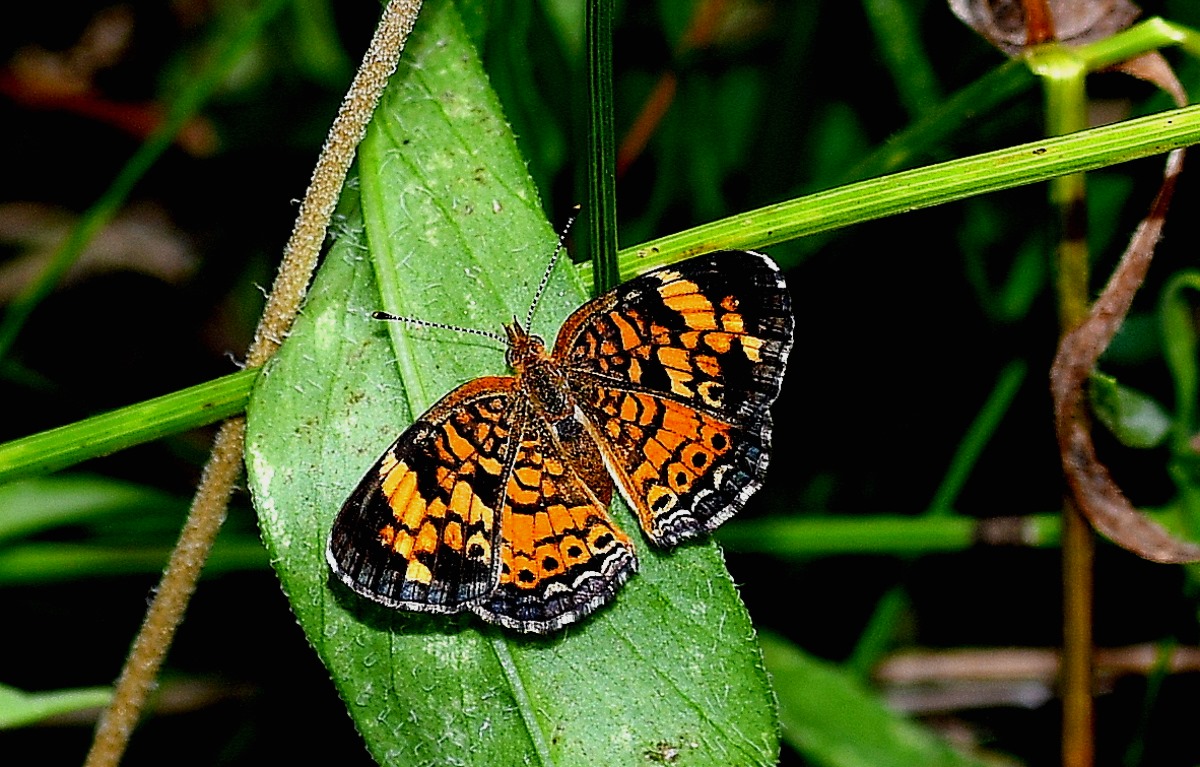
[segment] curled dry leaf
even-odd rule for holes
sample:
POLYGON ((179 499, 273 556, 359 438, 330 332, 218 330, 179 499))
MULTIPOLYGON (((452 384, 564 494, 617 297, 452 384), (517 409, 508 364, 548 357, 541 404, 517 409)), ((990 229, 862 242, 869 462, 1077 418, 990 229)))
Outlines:
POLYGON ((1093 306, 1086 320, 1062 339, 1051 370, 1051 388, 1054 401, 1056 430, 1066 479, 1075 502, 1096 529, 1117 544, 1149 560, 1165 563, 1200 562, 1200 546, 1174 537, 1164 528, 1134 508, 1097 457, 1084 407, 1084 389, 1090 372, 1120 326, 1147 271, 1162 230, 1166 213, 1182 163, 1182 152, 1177 150, 1169 155, 1162 186, 1149 214, 1141 223, 1104 290, 1093 306))
POLYGON ((1129 75, 1153 84, 1171 96, 1177 107, 1187 107, 1188 101, 1187 94, 1167 60, 1159 52, 1155 51, 1137 57, 1118 64, 1114 68, 1129 75))
MULTIPOLYGON (((1104 291, 1093 306, 1086 320, 1062 339, 1051 370, 1051 384, 1055 410, 1055 423, 1066 480, 1076 504, 1097 530, 1121 546, 1149 560, 1166 563, 1200 561, 1200 545, 1178 539, 1133 507, 1097 456, 1084 407, 1086 383, 1095 364, 1119 328, 1145 276, 1164 225, 1166 214, 1183 161, 1182 149, 1168 154, 1162 185, 1147 217, 1142 221, 1104 291)), ((1178 106, 1186 106, 1187 95, 1168 63, 1157 53, 1150 53, 1118 65, 1119 70, 1152 83, 1170 94, 1178 106)))
MULTIPOLYGON (((1054 40, 1071 45, 1079 45, 1105 38, 1131 25, 1141 12, 1140 8, 1128 0, 1044 0, 1049 13, 1054 40)), ((951 11, 961 20, 994 45, 1010 56, 1017 56, 1027 47, 1029 38, 1026 14, 1026 0, 948 0, 951 11)))

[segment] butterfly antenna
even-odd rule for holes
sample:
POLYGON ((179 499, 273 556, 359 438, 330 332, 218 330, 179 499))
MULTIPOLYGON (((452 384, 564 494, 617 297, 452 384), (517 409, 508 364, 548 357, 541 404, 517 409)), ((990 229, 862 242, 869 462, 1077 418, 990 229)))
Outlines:
POLYGON ((581 206, 577 204, 573 208, 559 236, 557 246, 545 270, 530 306, 524 327, 526 331, 530 330, 535 311, 547 286, 553 269, 565 246, 566 239, 574 222, 578 216, 581 206))
POLYGON ((452 331, 465 334, 472 334, 498 341, 503 344, 507 343, 506 337, 496 333, 473 328, 468 328, 445 323, 432 322, 416 318, 393 315, 382 311, 375 311, 371 313, 372 319, 403 322, 412 326, 426 327, 452 331))

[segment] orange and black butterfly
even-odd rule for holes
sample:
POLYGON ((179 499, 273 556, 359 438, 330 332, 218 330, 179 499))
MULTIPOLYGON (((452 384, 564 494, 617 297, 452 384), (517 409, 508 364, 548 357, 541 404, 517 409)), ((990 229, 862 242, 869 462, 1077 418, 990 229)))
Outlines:
POLYGON ((398 437, 351 493, 334 522, 326 554, 334 574, 353 591, 389 607, 436 613, 473 612, 485 620, 522 632, 547 633, 581 619, 609 601, 637 566, 633 542, 613 523, 608 510, 615 488, 635 512, 649 541, 664 548, 709 532, 740 510, 764 480, 769 457, 772 403, 777 398, 794 334, 790 298, 778 267, 766 255, 725 250, 646 273, 583 305, 564 322, 552 349, 515 320, 505 327, 508 363, 515 375, 482 377, 454 389, 398 437))

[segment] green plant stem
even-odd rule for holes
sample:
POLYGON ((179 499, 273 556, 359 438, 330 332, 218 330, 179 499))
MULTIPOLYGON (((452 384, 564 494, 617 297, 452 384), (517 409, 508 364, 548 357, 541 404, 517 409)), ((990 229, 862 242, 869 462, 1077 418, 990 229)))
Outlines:
POLYGON ((83 474, 70 476, 46 477, 0 484, 0 544, 66 525, 106 526, 115 515, 156 515, 184 512, 183 500, 145 485, 83 474))
MULTIPOLYGON (((967 517, 867 515, 862 517, 834 517, 766 519, 731 523, 717 532, 717 540, 732 551, 770 555, 788 559, 804 559, 850 553, 880 555, 913 556, 941 552, 963 551, 975 545, 980 537, 981 521, 967 517)), ((1017 537, 1025 546, 1046 547, 1057 545, 1059 538, 1059 521, 1056 515, 1045 514, 1020 518, 1015 524, 1020 533, 1017 537)))
POLYGON ((1008 411, 1027 375, 1027 364, 1021 360, 1014 360, 1005 366, 998 375, 993 388, 960 442, 943 477, 925 513, 931 516, 942 516, 950 514, 954 503, 986 447, 1008 411))
MULTIPOLYGON (((934 109, 926 110, 922 118, 891 137, 849 171, 845 180, 855 180, 893 171, 908 164, 921 153, 959 131, 975 117, 987 113, 1035 84, 1036 80, 1024 60, 1011 59, 954 94, 934 109)), ((1200 55, 1200 33, 1157 17, 1152 17, 1116 35, 1073 49, 1074 54, 1091 73, 1151 51, 1177 44, 1195 55, 1200 55)), ((882 0, 865 0, 868 7, 882 4, 882 0)), ((878 25, 873 12, 867 16, 878 25)))
POLYGON ((910 164, 929 149, 961 130, 974 118, 986 113, 1032 87, 1036 80, 1022 61, 1009 60, 954 94, 923 117, 889 138, 851 168, 846 175, 846 180, 857 180, 895 171, 910 164))
POLYGON ((214 423, 244 411, 250 392, 259 370, 248 369, 202 384, 96 416, 68 425, 0 444, 0 484, 27 477, 50 473, 92 458, 98 457, 173 434, 214 423))
MULTIPOLYGON (((777 518, 729 522, 714 534, 729 551, 751 554, 764 554, 788 560, 808 560, 818 557, 854 554, 909 557, 933 553, 963 551, 977 545, 994 545, 1051 548, 1061 545, 1063 533, 1061 514, 1054 512, 1010 517, 978 519, 960 516, 876 514, 777 518)), ((1161 524, 1171 524, 1179 514, 1173 507, 1142 512, 1161 524)))
POLYGON ((0 730, 9 730, 28 726, 61 715, 106 705, 111 697, 111 689, 103 687, 80 688, 28 693, 6 685, 0 685, 0 730))
POLYGON ((715 250, 759 248, 811 234, 1026 184, 1043 182, 1066 174, 1087 171, 1165 152, 1200 142, 1200 106, 1192 106, 1017 146, 859 182, 758 209, 659 238, 619 252, 622 279, 673 262, 682 257, 715 250))
MULTIPOLYGON (((1091 169, 1158 153, 1200 141, 1200 107, 1190 107, 1074 134, 1061 139, 1051 139, 840 187, 687 230, 620 252, 623 278, 689 254, 729 248, 740 249, 759 247, 783 240, 988 191, 1045 180, 1072 169, 1091 169)), ((166 431, 131 439, 113 450, 216 419, 191 423, 183 418, 166 431)), ((21 467, 12 474, 4 473, 10 463, 0 456, 0 479, 10 479, 38 472, 21 467)), ((58 467, 101 453, 88 454, 89 445, 82 444, 79 456, 58 467)), ((582 266, 584 279, 592 278, 589 265, 582 266)))
MULTIPOLYGON (((1061 232, 1056 261, 1056 288, 1058 293, 1060 321, 1064 331, 1074 327, 1088 315, 1088 264, 1085 177, 1083 173, 1071 173, 1050 180, 1050 201, 1058 212, 1061 232)), ((1086 95, 1084 87, 1085 68, 1082 61, 1066 48, 1040 53, 1036 59, 1035 71, 1042 79, 1045 95, 1046 133, 1053 136, 1075 133, 1086 127, 1086 95)))
POLYGON ((1088 72, 1094 72, 1133 58, 1144 53, 1166 47, 1178 45, 1194 56, 1200 56, 1200 33, 1188 27, 1168 21, 1160 17, 1151 17, 1119 33, 1073 50, 1074 55, 1081 59, 1088 72))
POLYGON ((916 21, 917 8, 902 0, 863 0, 862 5, 876 42, 878 50, 892 76, 898 97, 911 117, 915 119, 935 108, 940 100, 938 82, 926 48, 921 40, 916 21))
MULTIPOLYGON (((125 545, 114 547, 52 543, 31 543, 0 549, 0 587, 65 582, 78 582, 94 578, 133 574, 152 575, 161 571, 169 559, 172 550, 166 546, 133 548, 125 545)), ((241 540, 215 544, 205 564, 207 574, 246 570, 265 571, 269 566, 266 553, 258 540, 241 540)))
POLYGON ((616 163, 616 146, 612 73, 613 0, 594 0, 586 4, 588 120, 588 154, 587 163, 588 199, 586 203, 589 213, 586 229, 588 233, 588 252, 592 265, 593 292, 597 294, 615 287, 620 281, 617 258, 616 163))

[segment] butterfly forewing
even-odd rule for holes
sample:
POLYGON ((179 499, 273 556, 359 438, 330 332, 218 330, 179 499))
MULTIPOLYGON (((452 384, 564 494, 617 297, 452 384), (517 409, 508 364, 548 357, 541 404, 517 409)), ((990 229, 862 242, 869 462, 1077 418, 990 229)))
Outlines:
POLYGON ((499 569, 499 524, 503 479, 513 454, 513 377, 488 377, 474 380, 456 389, 404 432, 373 466, 343 506, 332 528, 327 554, 332 569, 349 588, 382 604, 411 610, 452 613, 489 594, 497 585, 499 569))
POLYGON ((792 340, 793 326, 790 298, 779 270, 768 257, 756 253, 728 251, 705 255, 637 277, 581 308, 565 324, 556 343, 555 356, 565 364, 577 401, 595 427, 600 446, 627 500, 636 511, 647 535, 660 545, 671 545, 711 530, 738 511, 765 478, 770 444, 770 405, 777 397, 792 340))

